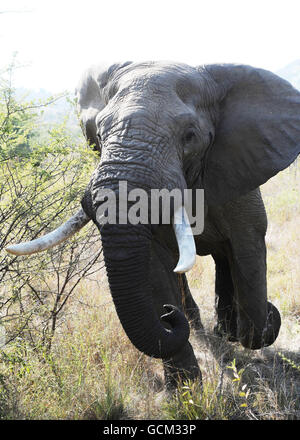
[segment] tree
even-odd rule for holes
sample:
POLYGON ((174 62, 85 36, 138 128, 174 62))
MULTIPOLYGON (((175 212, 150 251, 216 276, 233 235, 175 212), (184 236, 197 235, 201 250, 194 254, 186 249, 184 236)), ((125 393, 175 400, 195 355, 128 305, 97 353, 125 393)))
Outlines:
POLYGON ((13 64, 1 73, 0 84, 0 265, 0 320, 6 331, 6 343, 13 341, 17 337, 36 348, 41 347, 49 353, 55 332, 69 298, 83 278, 91 275, 102 265, 99 235, 93 227, 87 227, 67 243, 61 245, 44 253, 28 257, 9 256, 4 250, 9 243, 33 239, 55 228, 78 209, 81 197, 90 175, 94 168, 96 155, 86 144, 83 139, 73 138, 66 130, 64 124, 49 127, 46 133, 42 131, 38 112, 45 106, 50 104, 60 97, 51 97, 47 102, 39 103, 19 101, 12 85, 15 64, 13 64))

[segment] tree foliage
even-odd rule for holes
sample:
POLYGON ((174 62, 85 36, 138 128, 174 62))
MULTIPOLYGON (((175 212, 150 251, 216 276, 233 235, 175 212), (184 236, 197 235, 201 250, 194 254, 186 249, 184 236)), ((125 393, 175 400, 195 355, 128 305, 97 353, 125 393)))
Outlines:
POLYGON ((78 210, 81 197, 95 165, 96 154, 88 147, 82 138, 75 138, 67 131, 65 123, 45 128, 41 123, 40 111, 60 97, 52 97, 46 102, 35 103, 31 101, 18 100, 12 82, 15 64, 1 72, 0 83, 0 267, 0 320, 6 334, 6 344, 18 338, 30 343, 34 348, 41 347, 49 352, 51 348, 51 342, 60 320, 63 316, 64 307, 75 288, 84 277, 91 276, 101 265, 101 247, 98 234, 93 227, 87 226, 71 240, 43 253, 25 257, 9 256, 4 249, 7 245, 21 241, 28 241, 44 234, 57 227, 78 210))

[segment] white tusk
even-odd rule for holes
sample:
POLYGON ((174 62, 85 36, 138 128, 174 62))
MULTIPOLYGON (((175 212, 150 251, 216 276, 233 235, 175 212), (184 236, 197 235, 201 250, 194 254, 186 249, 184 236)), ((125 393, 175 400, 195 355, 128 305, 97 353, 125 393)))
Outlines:
POLYGON ((183 273, 188 271, 192 268, 195 263, 196 259, 196 250, 194 238, 185 208, 182 206, 177 209, 174 215, 174 219, 173 226, 179 250, 179 260, 175 269, 174 268, 174 272, 179 273, 183 273))
POLYGON ((46 250, 55 246, 64 241, 70 237, 78 231, 90 221, 90 219, 81 208, 79 211, 62 225, 53 231, 41 237, 31 241, 9 246, 6 249, 6 251, 12 254, 17 255, 27 255, 46 250))

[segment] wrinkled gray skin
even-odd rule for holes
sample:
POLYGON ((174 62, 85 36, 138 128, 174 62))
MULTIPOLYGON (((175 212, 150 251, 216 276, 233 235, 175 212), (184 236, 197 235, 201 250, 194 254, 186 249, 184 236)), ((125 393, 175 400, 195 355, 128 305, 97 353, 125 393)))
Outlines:
POLYGON ((278 335, 280 324, 280 315, 276 308, 267 302, 265 235, 268 221, 258 186, 294 161, 299 153, 300 117, 300 94, 288 83, 270 72, 248 66, 224 65, 211 65, 194 68, 180 63, 148 62, 116 64, 108 68, 92 67, 84 75, 77 89, 78 102, 84 134, 90 143, 101 152, 101 159, 82 200, 82 208, 100 229, 109 284, 118 315, 125 331, 133 344, 146 355, 163 358, 167 385, 172 386, 178 377, 201 378, 201 374, 189 341, 189 328, 186 317, 196 329, 202 328, 198 308, 190 293, 185 275, 172 272, 178 260, 178 250, 171 225, 98 225, 96 218, 98 189, 108 188, 116 190, 119 180, 127 180, 129 189, 142 188, 148 191, 152 188, 205 188, 205 226, 203 234, 195 237, 197 255, 212 255, 216 265, 216 306, 217 316, 216 335, 226 334, 231 341, 238 341, 245 347, 255 349, 272 344, 278 335), (178 308, 164 307, 167 303, 178 308))

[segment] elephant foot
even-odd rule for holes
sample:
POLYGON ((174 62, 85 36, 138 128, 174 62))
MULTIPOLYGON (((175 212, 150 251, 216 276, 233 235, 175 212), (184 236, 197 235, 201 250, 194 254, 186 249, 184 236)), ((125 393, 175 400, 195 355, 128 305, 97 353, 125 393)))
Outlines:
POLYGON ((268 302, 267 306, 267 324, 264 332, 263 335, 262 342, 263 340, 263 346, 266 347, 273 344, 278 336, 281 325, 281 317, 279 312, 277 308, 270 302, 268 302))
POLYGON ((198 379, 201 384, 202 382, 202 377, 201 372, 194 354, 193 348, 188 341, 184 348, 169 359, 167 360, 163 359, 164 372, 166 388, 168 392, 173 392, 177 389, 178 385, 183 383, 185 381, 190 380, 194 381, 198 379))
POLYGON ((255 324, 247 322, 242 331, 241 329, 238 336, 238 332, 235 320, 223 320, 218 322, 214 329, 214 334, 219 337, 226 337, 229 342, 239 342, 246 348, 254 350, 269 346, 269 345, 273 344, 277 337, 281 326, 281 319, 280 314, 276 307, 272 303, 268 302, 267 305, 267 320, 263 331, 258 332, 255 328, 255 324))
POLYGON ((281 325, 281 319, 280 314, 278 310, 272 303, 268 302, 267 305, 267 317, 266 324, 262 332, 258 333, 255 329, 253 323, 251 327, 247 332, 243 332, 245 336, 241 337, 240 341, 244 347, 254 350, 269 346, 274 343, 279 333, 281 325))

